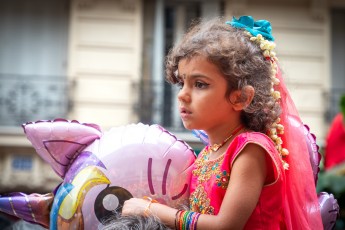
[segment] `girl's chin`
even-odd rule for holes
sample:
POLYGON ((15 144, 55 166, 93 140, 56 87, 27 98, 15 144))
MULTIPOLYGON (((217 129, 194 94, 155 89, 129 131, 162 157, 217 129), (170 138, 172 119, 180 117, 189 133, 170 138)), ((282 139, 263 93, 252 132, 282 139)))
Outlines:
POLYGON ((192 124, 183 122, 183 124, 185 128, 185 129, 190 130, 194 130, 199 128, 196 128, 196 126, 192 124))

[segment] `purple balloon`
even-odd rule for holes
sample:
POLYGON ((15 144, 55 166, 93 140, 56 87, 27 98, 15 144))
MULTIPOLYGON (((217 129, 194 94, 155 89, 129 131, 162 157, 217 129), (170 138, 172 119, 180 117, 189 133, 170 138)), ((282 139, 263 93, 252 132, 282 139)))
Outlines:
POLYGON ((205 145, 208 145, 209 143, 208 135, 204 132, 206 131, 200 130, 192 130, 192 132, 195 136, 195 137, 199 138, 201 142, 205 145))
POLYGON ((158 125, 131 124, 112 128, 108 131, 102 132, 98 125, 82 123, 63 119, 57 119, 46 121, 30 122, 23 125, 25 134, 32 144, 36 151, 53 169, 64 181, 48 196, 49 203, 43 195, 30 195, 14 193, 4 196, 0 196, 0 211, 46 227, 52 230, 59 229, 98 229, 103 220, 116 213, 121 213, 123 202, 132 197, 138 197, 149 196, 161 203, 177 208, 188 205, 190 180, 194 162, 196 157, 194 152, 188 144, 158 125))
POLYGON ((329 194, 326 192, 320 192, 318 195, 318 199, 320 207, 321 215, 324 228, 324 230, 329 230, 333 229, 334 226, 339 215, 339 206, 337 201, 334 197, 333 194, 329 194))
POLYGON ((304 128, 303 130, 305 135, 305 139, 307 144, 310 160, 311 165, 313 173, 315 184, 316 186, 318 178, 318 174, 320 170, 319 166, 321 159, 321 155, 319 152, 319 147, 316 143, 316 137, 314 134, 310 133, 310 129, 308 125, 304 124, 303 127, 304 128))

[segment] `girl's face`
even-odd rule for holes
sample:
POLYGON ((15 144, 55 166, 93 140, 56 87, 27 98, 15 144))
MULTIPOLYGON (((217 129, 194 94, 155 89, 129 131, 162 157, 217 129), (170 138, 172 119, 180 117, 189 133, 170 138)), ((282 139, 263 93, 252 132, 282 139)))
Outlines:
POLYGON ((231 122, 231 119, 235 112, 231 103, 224 97, 227 89, 227 82, 217 66, 210 62, 203 56, 197 56, 190 59, 184 59, 179 62, 178 68, 178 72, 181 88, 178 94, 180 115, 186 129, 201 129, 207 131, 217 130, 217 128, 227 123, 231 122))

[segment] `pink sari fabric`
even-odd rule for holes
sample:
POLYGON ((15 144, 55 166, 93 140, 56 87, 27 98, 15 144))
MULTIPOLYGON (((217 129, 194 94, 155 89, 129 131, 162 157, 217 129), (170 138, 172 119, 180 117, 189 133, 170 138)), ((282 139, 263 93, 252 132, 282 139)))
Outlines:
POLYGON ((197 212, 205 214, 217 215, 221 206, 228 184, 231 172, 231 168, 233 163, 236 158, 247 144, 252 143, 259 145, 266 151, 273 166, 275 182, 271 184, 264 186, 257 205, 254 210, 247 223, 244 229, 284 229, 284 217, 283 212, 285 181, 285 174, 279 154, 276 150, 273 142, 265 134, 254 132, 247 132, 239 135, 232 141, 225 154, 214 160, 207 160, 207 147, 200 153, 194 165, 191 184, 191 193, 190 202, 191 210, 197 212))
POLYGON ((286 196, 284 207, 285 219, 287 225, 287 229, 310 229, 312 230, 323 229, 319 203, 318 202, 314 179, 308 151, 307 145, 303 131, 303 124, 298 114, 297 110, 289 93, 285 85, 281 75, 280 69, 278 67, 277 77, 280 81, 280 82, 277 88, 281 95, 280 105, 282 109, 281 120, 280 124, 284 125, 284 134, 281 136, 283 141, 283 147, 289 150, 289 155, 284 159, 289 165, 289 169, 285 170, 286 178, 285 188, 286 196))

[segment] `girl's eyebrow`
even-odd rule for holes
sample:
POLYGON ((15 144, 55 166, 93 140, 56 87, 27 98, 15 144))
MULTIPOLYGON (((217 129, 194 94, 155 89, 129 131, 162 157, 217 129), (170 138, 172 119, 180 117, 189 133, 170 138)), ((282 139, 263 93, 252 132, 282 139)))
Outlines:
POLYGON ((181 80, 185 80, 187 78, 192 79, 190 80, 197 78, 202 78, 206 79, 211 80, 211 78, 205 75, 199 73, 195 73, 187 76, 186 74, 179 75, 178 74, 177 79, 181 80))

